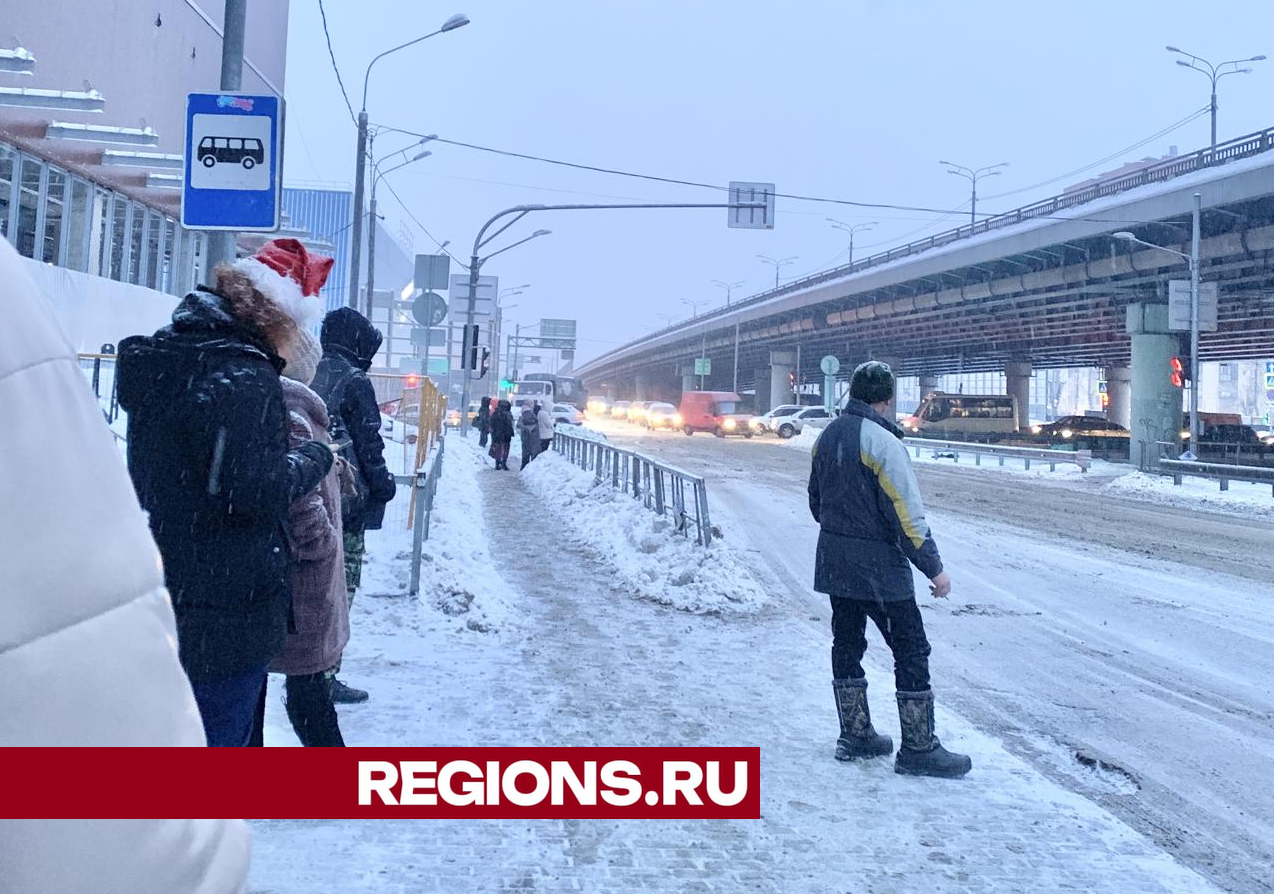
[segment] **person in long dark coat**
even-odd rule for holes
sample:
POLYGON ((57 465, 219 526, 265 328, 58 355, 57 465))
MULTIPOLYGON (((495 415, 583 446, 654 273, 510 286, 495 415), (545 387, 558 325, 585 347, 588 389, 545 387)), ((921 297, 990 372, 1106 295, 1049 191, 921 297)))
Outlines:
POLYGON ((523 406, 521 414, 517 422, 517 431, 521 444, 521 468, 525 468, 538 454, 540 449, 539 422, 536 412, 531 403, 527 402, 523 406))
POLYGON ((315 487, 333 466, 333 454, 324 444, 310 440, 289 451, 278 347, 296 328, 296 322, 258 290, 252 276, 224 265, 216 270, 216 290, 202 288, 186 296, 173 313, 172 324, 149 337, 133 336, 120 343, 117 383, 120 404, 128 414, 128 468, 161 554, 176 616, 180 659, 193 687, 210 745, 241 746, 248 744, 258 696, 265 682, 267 664, 281 649, 289 621, 291 600, 286 515, 289 504, 315 487))
POLYGON ((507 400, 500 400, 490 419, 490 425, 491 445, 489 455, 496 461, 495 470, 508 470, 508 461, 512 439, 514 435, 515 425, 511 410, 511 403, 507 400))
MULTIPOLYGON (((381 528, 386 506, 395 496, 395 482, 385 463, 379 406, 367 372, 382 342, 382 335, 362 314, 350 308, 341 308, 327 314, 323 321, 320 338, 324 353, 310 388, 324 400, 335 433, 343 433, 352 443, 342 455, 350 459, 362 484, 360 491, 366 495, 360 506, 356 501, 347 501, 343 515, 347 599, 351 609, 354 595, 361 583, 361 572, 365 548, 365 531, 381 528)), ((367 701, 368 692, 348 686, 337 678, 340 668, 339 660, 329 672, 333 700, 339 704, 367 701)))
POLYGON ((486 447, 490 431, 491 403, 491 398, 488 396, 483 396, 480 400, 479 408, 474 420, 474 424, 479 433, 479 447, 486 447))

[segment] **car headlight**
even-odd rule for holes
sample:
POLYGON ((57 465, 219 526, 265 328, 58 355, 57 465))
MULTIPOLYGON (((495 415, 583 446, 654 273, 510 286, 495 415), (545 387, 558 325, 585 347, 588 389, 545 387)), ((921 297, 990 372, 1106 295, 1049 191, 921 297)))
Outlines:
POLYGON ((723 424, 724 428, 729 429, 734 429, 737 424, 735 420, 731 419, 726 419, 723 424))
POLYGON ((681 425, 683 421, 681 414, 675 414, 672 418, 673 424, 677 426, 681 425))
POLYGON ((1032 425, 1031 430, 1032 434, 1036 435, 1040 435, 1042 432, 1042 425, 1032 425))
POLYGON ((1183 429, 1181 433, 1182 439, 1190 439, 1190 429, 1183 429))
POLYGON ((1063 429, 1060 433, 1063 439, 1067 439, 1071 438, 1073 434, 1072 430, 1068 429, 1063 429))

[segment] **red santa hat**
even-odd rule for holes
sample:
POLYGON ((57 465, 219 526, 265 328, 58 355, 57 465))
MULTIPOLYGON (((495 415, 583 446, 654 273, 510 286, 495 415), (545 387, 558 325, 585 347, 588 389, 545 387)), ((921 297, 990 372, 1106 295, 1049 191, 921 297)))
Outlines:
POLYGON ((319 292, 328 277, 334 262, 332 258, 309 253, 297 239, 284 238, 269 241, 252 257, 240 259, 232 266, 251 280, 256 290, 279 307, 303 329, 307 329, 318 323, 326 308, 319 296, 319 292))

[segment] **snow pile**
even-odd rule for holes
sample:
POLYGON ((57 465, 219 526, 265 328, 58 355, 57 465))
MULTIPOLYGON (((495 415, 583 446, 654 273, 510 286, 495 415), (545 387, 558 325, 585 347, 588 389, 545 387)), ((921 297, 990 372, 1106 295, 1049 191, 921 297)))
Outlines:
POLYGON ((605 434, 597 430, 581 425, 570 425, 559 423, 555 425, 556 432, 587 440, 599 442, 607 442, 608 439, 605 434))
POLYGON ((1171 477, 1134 471, 1114 479, 1105 486, 1104 490, 1109 493, 1158 503, 1185 506, 1195 508, 1204 507, 1212 510, 1261 517, 1274 518, 1274 499, 1270 484, 1230 481, 1230 491, 1220 491, 1218 480, 1184 476, 1182 486, 1174 485, 1171 477))
MULTIPOLYGON (((487 544, 481 497, 475 475, 485 465, 475 444, 453 434, 447 437, 442 471, 431 517, 428 539, 423 543, 420 584, 420 600, 429 610, 424 620, 455 619, 459 628, 487 632, 507 626, 514 614, 499 595, 511 590, 495 569, 487 544)), ((405 595, 409 587, 413 534, 389 519, 406 518, 411 489, 400 487, 394 504, 387 513, 386 529, 368 533, 362 590, 374 595, 405 595)))
POLYGON ((539 457, 522 474, 522 480, 559 516, 573 538, 597 551, 613 569, 618 580, 641 597, 688 612, 706 614, 755 612, 765 600, 765 595, 735 551, 719 540, 706 550, 675 531, 672 519, 652 513, 637 500, 595 480, 594 474, 572 465, 554 452, 539 457))
POLYGON ((811 452, 815 444, 822 433, 823 429, 808 425, 805 425, 799 433, 784 442, 786 446, 805 451, 807 453, 811 452))

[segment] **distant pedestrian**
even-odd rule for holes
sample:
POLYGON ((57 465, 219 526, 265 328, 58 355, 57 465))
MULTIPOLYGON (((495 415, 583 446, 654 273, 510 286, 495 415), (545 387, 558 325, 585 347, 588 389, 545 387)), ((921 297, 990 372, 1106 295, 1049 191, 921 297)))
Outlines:
POLYGON ((537 454, 547 452, 551 446, 555 431, 555 425, 553 416, 545 406, 540 406, 537 412, 539 447, 537 454))
MULTIPOLYGON (((349 637, 348 603, 346 596, 341 514, 341 486, 335 466, 316 490, 293 502, 289 509, 292 592, 294 627, 286 638, 282 652, 269 666, 272 673, 285 674, 286 712, 299 741, 306 747, 344 747, 327 671, 338 662, 349 637)), ((328 416, 323 400, 306 385, 313 379, 322 353, 318 340, 303 330, 281 352, 287 361, 282 380, 284 399, 289 412, 289 435, 293 444, 312 439, 328 442, 328 416)), ((264 689, 259 707, 257 729, 261 731, 265 705, 264 689)))
POLYGON ((284 365, 278 350, 323 307, 316 294, 333 261, 308 254, 299 241, 283 239, 270 242, 255 256, 215 269, 215 290, 200 288, 185 297, 173 313, 172 324, 149 337, 133 336, 120 343, 117 382, 120 404, 128 413, 128 468, 161 554, 176 617, 181 662, 192 683, 210 745, 243 746, 249 742, 268 663, 281 651, 287 630, 291 600, 286 518, 288 506, 324 480, 333 464, 333 454, 324 443, 311 439, 289 450, 286 411, 279 374, 284 365))
POLYGON ((521 468, 525 468, 537 455, 540 447, 539 422, 532 403, 528 400, 523 406, 517 425, 517 430, 521 444, 521 468))
POLYGON ((821 528, 815 563, 815 590, 831 596, 833 637, 832 654, 833 686, 841 728, 835 755, 838 760, 887 755, 893 750, 892 741, 872 727, 866 692, 867 685, 861 662, 866 649, 865 624, 870 617, 893 652, 902 741, 894 766, 897 773, 946 777, 964 776, 972 768, 969 757, 945 750, 934 733, 934 699, 930 684, 928 661, 930 648, 915 597, 909 561, 930 579, 932 596, 944 599, 952 588, 926 520, 917 481, 899 429, 886 415, 895 391, 894 375, 887 365, 872 360, 856 368, 850 382, 850 399, 839 417, 828 425, 815 444, 808 488, 810 509, 821 528))
MULTIPOLYGON (((361 573, 365 549, 365 531, 380 529, 386 506, 395 496, 395 482, 385 463, 380 414, 373 387, 367 373, 382 342, 382 335, 364 316, 351 308, 339 308, 324 317, 321 332, 323 354, 311 387, 325 402, 330 421, 329 430, 336 443, 347 442, 340 455, 348 460, 356 473, 357 495, 343 501, 343 538, 348 606, 352 608, 353 597, 361 584, 361 573)), ((333 700, 338 703, 353 703, 367 700, 368 692, 347 685, 337 677, 341 667, 338 660, 329 672, 333 700)))
POLYGON ((474 424, 479 432, 479 447, 486 447, 490 431, 491 399, 489 396, 483 396, 480 400, 478 412, 475 417, 474 424))
POLYGON ((495 470, 508 470, 508 461, 511 443, 515 430, 515 425, 511 410, 511 403, 507 400, 500 400, 490 419, 490 425, 491 445, 489 454, 495 461, 495 470))

